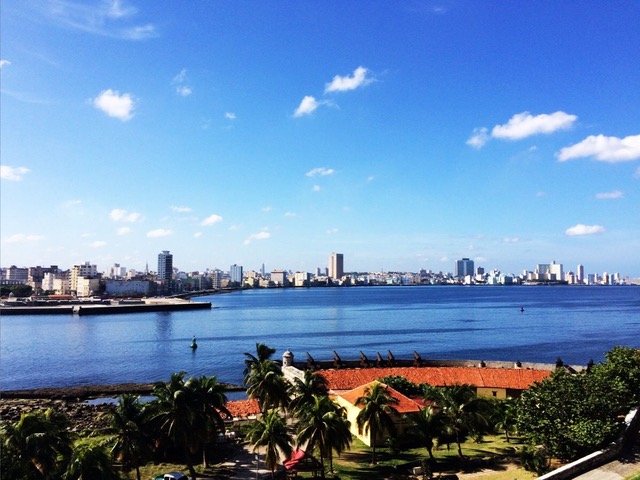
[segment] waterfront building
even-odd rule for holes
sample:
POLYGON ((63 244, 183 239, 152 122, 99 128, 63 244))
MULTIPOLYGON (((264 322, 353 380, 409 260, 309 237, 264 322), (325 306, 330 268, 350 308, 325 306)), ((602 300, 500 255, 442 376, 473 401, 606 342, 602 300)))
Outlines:
POLYGON ((311 277, 310 273, 306 272, 295 272, 294 275, 294 285, 297 287, 302 287, 309 286, 310 284, 311 277))
POLYGON ((73 293, 78 291, 78 283, 81 278, 95 278, 98 276, 97 267, 96 265, 91 265, 89 261, 87 261, 83 264, 79 265, 74 265, 71 270, 70 279, 70 289, 73 293))
POLYGON ((563 265, 553 261, 549 264, 538 264, 535 271, 535 280, 542 281, 564 281, 563 265))
POLYGON ((454 277, 459 278, 463 278, 467 276, 474 276, 474 261, 467 258, 463 258, 460 260, 456 260, 454 267, 454 277))
POLYGON ((284 270, 273 270, 271 273, 271 283, 272 281, 275 286, 286 286, 288 285, 287 274, 284 270))
POLYGON ((330 254, 329 259, 329 277, 333 280, 337 280, 341 279, 344 274, 344 263, 343 254, 334 252, 330 254))
POLYGON ((99 278, 93 277, 85 277, 81 276, 77 278, 75 291, 77 297, 88 297, 92 296, 99 290, 100 286, 100 282, 99 278))
POLYGON ((585 283, 584 282, 584 268, 582 264, 578 264, 577 266, 576 277, 576 283, 581 284, 585 283))
POLYGON ((157 279, 165 292, 170 292, 171 288, 173 272, 173 255, 168 251, 162 251, 158 256, 157 279))
POLYGON ((243 281, 243 267, 235 264, 233 264, 230 268, 230 281, 236 285, 237 286, 241 286, 243 281))

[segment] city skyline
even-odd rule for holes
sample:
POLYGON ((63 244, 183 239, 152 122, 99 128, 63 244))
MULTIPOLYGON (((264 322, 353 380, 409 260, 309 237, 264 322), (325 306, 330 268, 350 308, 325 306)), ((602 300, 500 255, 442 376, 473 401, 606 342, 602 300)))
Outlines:
POLYGON ((0 30, 1 58, 1 169, 0 262, 2 266, 73 265, 88 261, 107 266, 118 263, 139 271, 156 263, 158 252, 169 250, 185 272, 234 263, 257 270, 262 263, 311 272, 326 264, 327 252, 343 252, 347 271, 451 271, 456 260, 466 258, 487 268, 516 273, 554 258, 571 267, 640 277, 640 39, 638 2, 594 2, 510 5, 452 0, 403 3, 285 2, 274 4, 243 2, 153 2, 149 0, 37 1, 3 1, 0 30))

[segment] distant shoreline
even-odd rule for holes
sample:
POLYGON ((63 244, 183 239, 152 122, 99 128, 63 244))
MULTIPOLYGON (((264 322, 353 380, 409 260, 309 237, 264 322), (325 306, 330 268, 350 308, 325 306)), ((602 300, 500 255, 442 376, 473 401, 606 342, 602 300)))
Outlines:
MULTIPOLYGON (((84 400, 101 397, 115 397, 126 393, 138 395, 151 395, 157 381, 152 383, 131 383, 107 385, 93 385, 61 387, 45 387, 41 388, 0 391, 0 399, 49 399, 72 400, 84 400)), ((245 389, 236 385, 224 384, 227 391, 242 391, 245 389)))

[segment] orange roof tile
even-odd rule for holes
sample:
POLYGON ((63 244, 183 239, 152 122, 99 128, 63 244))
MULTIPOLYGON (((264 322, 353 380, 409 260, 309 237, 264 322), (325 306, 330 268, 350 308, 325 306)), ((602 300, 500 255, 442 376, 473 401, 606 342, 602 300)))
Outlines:
POLYGON ((335 391, 351 390, 359 386, 387 376, 401 376, 416 384, 425 383, 435 386, 445 386, 459 384, 469 384, 476 387, 497 388, 520 390, 526 390, 535 382, 540 381, 549 376, 552 372, 544 370, 493 368, 465 367, 386 367, 384 368, 330 369, 318 371, 328 382, 331 389, 335 391))
POLYGON ((364 396, 367 388, 376 383, 380 383, 386 387, 390 395, 398 401, 398 403, 392 406, 401 414, 406 413, 419 412, 421 409, 421 405, 392 388, 380 382, 373 381, 366 384, 339 395, 342 398, 350 403, 355 405, 358 398, 364 396))
POLYGON ((228 401, 226 406, 227 408, 234 418, 245 418, 259 414, 260 412, 257 401, 255 400, 236 400, 232 401, 228 401))

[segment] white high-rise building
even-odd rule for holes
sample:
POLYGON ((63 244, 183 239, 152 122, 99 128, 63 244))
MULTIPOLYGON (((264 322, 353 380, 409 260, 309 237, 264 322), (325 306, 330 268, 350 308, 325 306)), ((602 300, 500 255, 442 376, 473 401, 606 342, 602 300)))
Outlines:
POLYGON ((340 279, 344 275, 344 271, 343 254, 333 252, 329 257, 329 277, 332 279, 340 279))
POLYGON ((582 264, 578 264, 577 269, 576 276, 576 280, 578 284, 583 284, 584 282, 584 268, 582 264))

